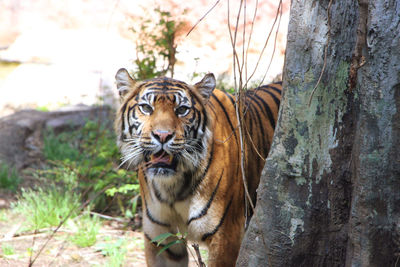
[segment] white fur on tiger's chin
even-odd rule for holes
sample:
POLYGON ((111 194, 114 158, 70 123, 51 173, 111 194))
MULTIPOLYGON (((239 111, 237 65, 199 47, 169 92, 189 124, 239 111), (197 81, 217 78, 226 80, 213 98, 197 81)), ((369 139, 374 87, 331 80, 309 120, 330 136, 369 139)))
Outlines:
MULTIPOLYGON (((192 173, 193 180, 189 184, 187 189, 190 189, 197 181, 206 169, 207 163, 206 157, 208 153, 208 142, 212 136, 211 132, 206 128, 205 134, 203 135, 202 140, 203 145, 204 149, 201 153, 196 154, 195 161, 184 159, 179 162, 176 171, 174 172, 167 173, 167 175, 159 173, 157 174, 149 172, 146 172, 146 175, 149 180, 149 184, 153 184, 158 188, 156 188, 162 199, 167 201, 171 203, 175 202, 174 197, 177 195, 178 191, 182 190, 182 186, 185 182, 185 173, 192 173)), ((152 194, 155 194, 151 185, 150 190, 152 194)))

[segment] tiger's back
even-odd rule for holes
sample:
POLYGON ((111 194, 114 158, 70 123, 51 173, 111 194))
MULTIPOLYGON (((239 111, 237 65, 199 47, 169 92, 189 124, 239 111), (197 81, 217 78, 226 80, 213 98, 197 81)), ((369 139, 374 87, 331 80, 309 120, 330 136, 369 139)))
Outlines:
MULTIPOLYGON (((209 74, 200 82, 192 87, 183 82, 165 78, 137 84, 123 71, 116 74, 120 88, 129 90, 129 101, 126 97, 117 117, 116 130, 120 137, 119 141, 122 152, 128 159, 132 153, 138 157, 127 160, 134 163, 138 168, 143 204, 143 227, 145 238, 146 259, 149 266, 187 266, 188 256, 185 245, 179 244, 169 247, 163 254, 157 255, 162 246, 175 239, 171 237, 158 248, 150 240, 163 233, 186 232, 189 240, 206 244, 209 249, 209 266, 234 266, 244 232, 245 216, 245 197, 241 167, 241 155, 240 138, 235 107, 235 98, 229 94, 215 89, 215 78, 209 74), (135 150, 137 146, 146 148, 139 152, 135 150)), ((244 167, 250 195, 255 202, 255 193, 263 166, 271 143, 279 106, 281 84, 277 84, 247 91, 243 100, 243 104, 244 167)))

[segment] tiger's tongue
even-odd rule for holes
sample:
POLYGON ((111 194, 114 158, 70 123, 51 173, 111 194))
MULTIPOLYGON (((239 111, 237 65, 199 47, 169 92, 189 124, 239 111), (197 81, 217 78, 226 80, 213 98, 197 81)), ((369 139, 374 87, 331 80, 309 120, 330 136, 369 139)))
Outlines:
POLYGON ((154 163, 162 163, 171 164, 173 157, 164 151, 160 154, 158 153, 154 155, 151 155, 151 162, 154 163))

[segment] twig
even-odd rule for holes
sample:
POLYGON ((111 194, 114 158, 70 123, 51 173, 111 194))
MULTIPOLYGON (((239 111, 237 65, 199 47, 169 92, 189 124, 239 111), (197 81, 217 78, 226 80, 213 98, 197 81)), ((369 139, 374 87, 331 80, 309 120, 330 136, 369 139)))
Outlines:
POLYGON ((256 63, 256 65, 252 73, 246 82, 246 86, 255 73, 257 69, 262 57, 265 50, 269 41, 270 37, 272 33, 272 31, 275 26, 276 22, 278 19, 278 14, 279 16, 280 9, 282 5, 282 0, 280 0, 276 14, 275 19, 272 25, 271 30, 270 30, 267 38, 265 44, 264 42, 264 46, 262 49, 260 53, 260 55, 256 63))
POLYGON ((44 233, 45 232, 41 233, 34 233, 27 235, 16 236, 8 239, 0 239, 0 243, 5 242, 21 240, 26 239, 33 238, 41 236, 45 236, 49 234, 48 233, 44 233))
MULTIPOLYGON (((277 38, 280 26, 280 24, 282 16, 283 8, 281 3, 280 5, 280 11, 278 23, 277 28, 275 34, 275 36, 273 50, 269 64, 265 73, 264 74, 264 75, 258 86, 261 86, 264 81, 272 63, 272 61, 274 57, 276 48, 277 38)), ((278 9, 279 11, 279 7, 278 5, 278 9)), ((279 2, 282 3, 282 2, 283 1, 279 2)))
POLYGON ((119 222, 123 223, 127 223, 131 220, 127 219, 118 218, 106 215, 94 212, 90 212, 90 214, 95 215, 101 218, 105 219, 119 222))
MULTIPOLYGON (((244 129, 245 128, 247 134, 250 141, 252 145, 254 150, 255 150, 257 154, 260 158, 261 159, 265 162, 266 160, 261 154, 258 150, 258 149, 254 143, 252 138, 249 132, 247 127, 245 125, 244 129)), ((268 140, 268 135, 266 137, 268 140)), ((270 147, 269 141, 268 144, 270 147)))
POLYGON ((328 48, 330 40, 331 35, 330 31, 331 25, 331 16, 330 12, 333 0, 330 0, 328 6, 327 14, 328 18, 327 19, 328 28, 327 35, 328 33, 327 40, 325 45, 324 54, 324 61, 322 69, 318 80, 312 91, 308 102, 308 106, 310 106, 311 105, 311 101, 316 90, 321 80, 326 67, 327 59, 328 48))
MULTIPOLYGON (((62 225, 66 222, 76 209, 82 210, 83 209, 96 198, 111 186, 112 185, 109 185, 104 188, 92 197, 82 204, 70 210, 70 211, 67 215, 52 232, 48 239, 46 241, 41 247, 38 252, 33 259, 30 259, 28 267, 32 267, 34 263, 47 245, 57 232, 58 232, 62 225)), ((88 189, 85 193, 88 193, 89 187, 88 189)))
POLYGON ((205 263, 202 260, 202 258, 200 253, 199 246, 199 245, 195 243, 193 244, 192 245, 192 246, 194 249, 196 253, 199 265, 199 267, 206 267, 205 263))
POLYGON ((196 23, 189 31, 186 36, 187 37, 202 20, 213 10, 220 1, 221 0, 217 0, 217 2, 202 16, 196 23))
MULTIPOLYGON (((255 208, 248 190, 245 173, 245 157, 243 125, 241 123, 242 119, 248 108, 248 105, 243 111, 241 108, 241 102, 243 99, 241 95, 243 88, 247 88, 247 84, 254 74, 258 66, 261 59, 263 53, 267 45, 279 16, 279 23, 280 25, 280 19, 279 14, 283 15, 282 14, 282 0, 280 0, 275 19, 265 43, 253 72, 247 80, 247 65, 245 64, 240 65, 238 57, 236 51, 236 37, 238 29, 238 22, 240 17, 243 0, 240 3, 239 11, 237 17, 237 23, 235 29, 234 38, 232 35, 230 24, 229 10, 230 10, 229 4, 229 0, 228 1, 228 25, 231 42, 233 53, 233 64, 234 82, 237 98, 235 106, 235 110, 238 123, 240 144, 241 154, 241 168, 243 184, 245 193, 244 197, 245 205, 245 217, 246 222, 245 226, 247 227, 248 205, 249 202, 253 212, 256 224, 260 230, 261 235, 263 244, 266 250, 268 250, 265 240, 264 234, 262 230, 261 225, 255 213, 255 208), (246 82, 244 86, 242 81, 243 67, 244 65, 246 69, 246 82), (239 83, 239 87, 237 83, 236 71, 236 63, 238 67, 239 83)), ((278 32, 279 26, 278 24, 277 30, 278 32)), ((245 44, 245 40, 243 40, 243 44, 245 44)), ((276 35, 275 37, 275 44, 276 42, 276 35)), ((243 57, 242 60, 246 60, 243 57)), ((275 52, 275 48, 273 52, 275 52)))
MULTIPOLYGON (((254 25, 258 8, 258 0, 256 0, 254 12, 252 22, 248 40, 247 45, 246 53, 244 61, 245 61, 245 80, 248 81, 247 64, 248 53, 251 41, 254 25)), ((246 40, 243 40, 243 44, 244 42, 246 40)))
POLYGON ((12 238, 17 235, 16 234, 16 233, 21 226, 22 226, 22 222, 20 222, 13 226, 11 230, 5 235, 4 236, 2 240, 6 241, 7 240, 12 238))
MULTIPOLYGON (((35 235, 48 232, 54 231, 55 227, 50 227, 52 228, 46 228, 36 229, 33 231, 26 231, 18 233, 14 233, 13 235, 8 235, 6 236, 2 239, 0 239, 0 243, 1 241, 5 241, 13 239, 17 237, 35 235)), ((65 229, 61 229, 60 227, 59 232, 60 230, 64 232, 71 232, 65 229)))

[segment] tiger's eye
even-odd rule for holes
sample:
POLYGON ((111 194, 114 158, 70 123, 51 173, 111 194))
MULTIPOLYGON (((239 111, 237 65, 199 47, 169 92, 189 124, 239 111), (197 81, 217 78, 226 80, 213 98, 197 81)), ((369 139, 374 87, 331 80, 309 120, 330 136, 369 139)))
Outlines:
POLYGON ((181 106, 179 107, 175 110, 175 112, 176 114, 182 116, 186 115, 189 111, 189 107, 185 106, 181 106))
POLYGON ((146 104, 140 104, 139 106, 141 111, 143 112, 141 113, 147 114, 151 114, 153 111, 153 109, 150 105, 146 104))

